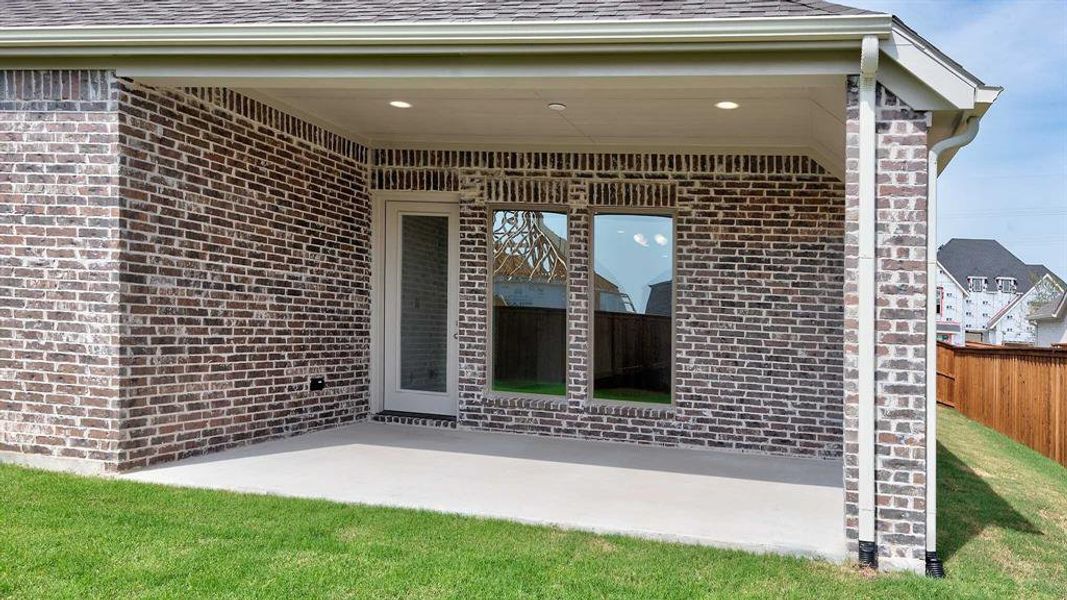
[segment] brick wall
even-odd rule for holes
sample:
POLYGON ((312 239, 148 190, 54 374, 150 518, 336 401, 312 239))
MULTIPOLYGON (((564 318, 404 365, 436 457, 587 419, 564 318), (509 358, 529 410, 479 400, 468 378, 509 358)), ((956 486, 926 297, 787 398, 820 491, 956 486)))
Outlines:
POLYGON ((52 464, 63 459, 81 459, 80 469, 104 471, 117 461, 120 417, 118 371, 119 311, 118 253, 120 248, 117 144, 118 138, 117 84, 106 71, 0 71, 0 452, 19 453, 24 459, 36 457, 36 464, 52 464))
MULTIPOLYGON (((925 428, 926 186, 927 178, 926 145, 927 123, 925 113, 913 111, 880 84, 877 89, 877 155, 876 348, 876 479, 877 541, 882 565, 919 571, 924 568, 925 534, 925 428)), ((858 411, 857 331, 858 181, 858 79, 850 79, 848 95, 847 183, 846 300, 845 443, 846 529, 851 549, 855 552, 858 535, 857 415, 858 411)))
POLYGON ((157 90, 123 80, 119 94, 121 173, 125 252, 122 267, 123 338, 121 395, 124 409, 122 467, 129 468, 214 450, 241 443, 333 426, 364 417, 368 406, 370 223, 365 147, 225 89, 157 90), (309 377, 325 376, 325 390, 309 391, 309 377))
POLYGON ((377 150, 373 180, 379 189, 460 191, 460 426, 516 432, 825 457, 841 456, 842 427, 844 191, 841 183, 808 158, 780 156, 625 155, 377 150), (677 225, 676 401, 674 407, 638 407, 588 402, 590 207, 654 208, 674 212, 677 225), (534 400, 497 394, 487 396, 488 254, 486 243, 491 207, 511 204, 547 206, 567 212, 569 249, 568 381, 566 398, 534 400))

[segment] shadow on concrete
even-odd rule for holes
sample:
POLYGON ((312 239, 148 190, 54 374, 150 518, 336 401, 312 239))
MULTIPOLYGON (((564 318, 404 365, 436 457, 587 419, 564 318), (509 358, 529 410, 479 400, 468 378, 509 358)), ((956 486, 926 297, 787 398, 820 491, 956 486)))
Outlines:
POLYGON ((842 465, 840 460, 802 459, 720 451, 660 447, 526 435, 466 431, 363 422, 353 425, 245 446, 194 457, 142 470, 148 472, 188 465, 247 460, 276 454, 309 452, 321 456, 321 450, 330 448, 330 454, 344 461, 370 460, 385 447, 421 452, 471 454, 501 458, 556 463, 567 463, 609 467, 838 488, 842 488, 842 465))
POLYGON ((979 535, 988 527, 997 527, 1042 536, 1042 531, 1037 528, 988 485, 984 479, 939 442, 938 447, 938 549, 942 559, 949 559, 961 548, 979 535))

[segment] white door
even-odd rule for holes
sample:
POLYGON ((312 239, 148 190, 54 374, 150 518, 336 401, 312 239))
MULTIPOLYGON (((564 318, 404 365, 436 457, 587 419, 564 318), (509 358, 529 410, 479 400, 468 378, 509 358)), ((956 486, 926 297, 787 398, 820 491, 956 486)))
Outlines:
POLYGON ((394 201, 386 204, 386 258, 384 350, 384 410, 452 416, 457 415, 458 361, 457 323, 458 311, 458 232, 459 208, 457 204, 394 201))

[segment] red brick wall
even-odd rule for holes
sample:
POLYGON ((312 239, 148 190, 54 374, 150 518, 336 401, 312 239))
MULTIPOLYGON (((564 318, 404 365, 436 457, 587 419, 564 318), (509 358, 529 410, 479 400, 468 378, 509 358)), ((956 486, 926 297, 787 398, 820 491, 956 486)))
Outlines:
MULTIPOLYGON (((876 348, 876 478, 877 542, 881 564, 921 571, 924 566, 925 538, 925 359, 927 123, 925 113, 913 111, 887 89, 878 85, 876 110, 877 154, 876 348)), ((858 412, 857 330, 858 182, 858 83, 853 77, 848 92, 848 135, 847 232, 846 295, 845 452, 850 459, 845 463, 846 527, 851 549, 855 552, 858 536, 857 416, 858 412)))
POLYGON ((123 469, 188 456, 247 442, 343 424, 365 416, 368 405, 370 210, 366 181, 366 148, 233 92, 214 89, 162 91, 123 81, 119 97, 121 165, 125 250, 122 266, 122 402, 128 418, 123 422, 123 469), (309 377, 325 376, 326 389, 309 392, 309 377))
POLYGON ((117 86, 109 73, 101 71, 0 71, 0 451, 35 456, 46 462, 56 458, 82 459, 81 469, 104 470, 114 465, 119 452, 119 295, 118 256, 120 247, 117 143, 118 139, 117 86))
POLYGON ((842 444, 844 186, 812 160, 800 157, 578 154, 376 150, 374 184, 383 189, 461 191, 460 427, 654 444, 711 447, 805 456, 840 457, 842 444), (676 395, 674 407, 641 407, 588 403, 588 289, 591 206, 665 209, 674 212, 677 226, 676 395), (567 211, 569 232, 568 396, 554 401, 486 393, 488 322, 487 274, 490 206, 509 203, 552 206, 567 211))

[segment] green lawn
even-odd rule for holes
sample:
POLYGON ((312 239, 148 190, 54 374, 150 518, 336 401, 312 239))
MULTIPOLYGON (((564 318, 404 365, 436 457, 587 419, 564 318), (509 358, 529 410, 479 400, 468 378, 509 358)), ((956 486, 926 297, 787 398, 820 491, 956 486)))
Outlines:
POLYGON ((950 578, 939 582, 914 576, 861 574, 849 566, 579 533, 429 513, 205 491, 186 490, 45 473, 13 467, 0 467, 0 597, 27 598, 449 598, 464 599, 549 598, 962 598, 1063 598, 1067 587, 1067 471, 1031 451, 950 412, 942 412, 941 545, 950 578))

